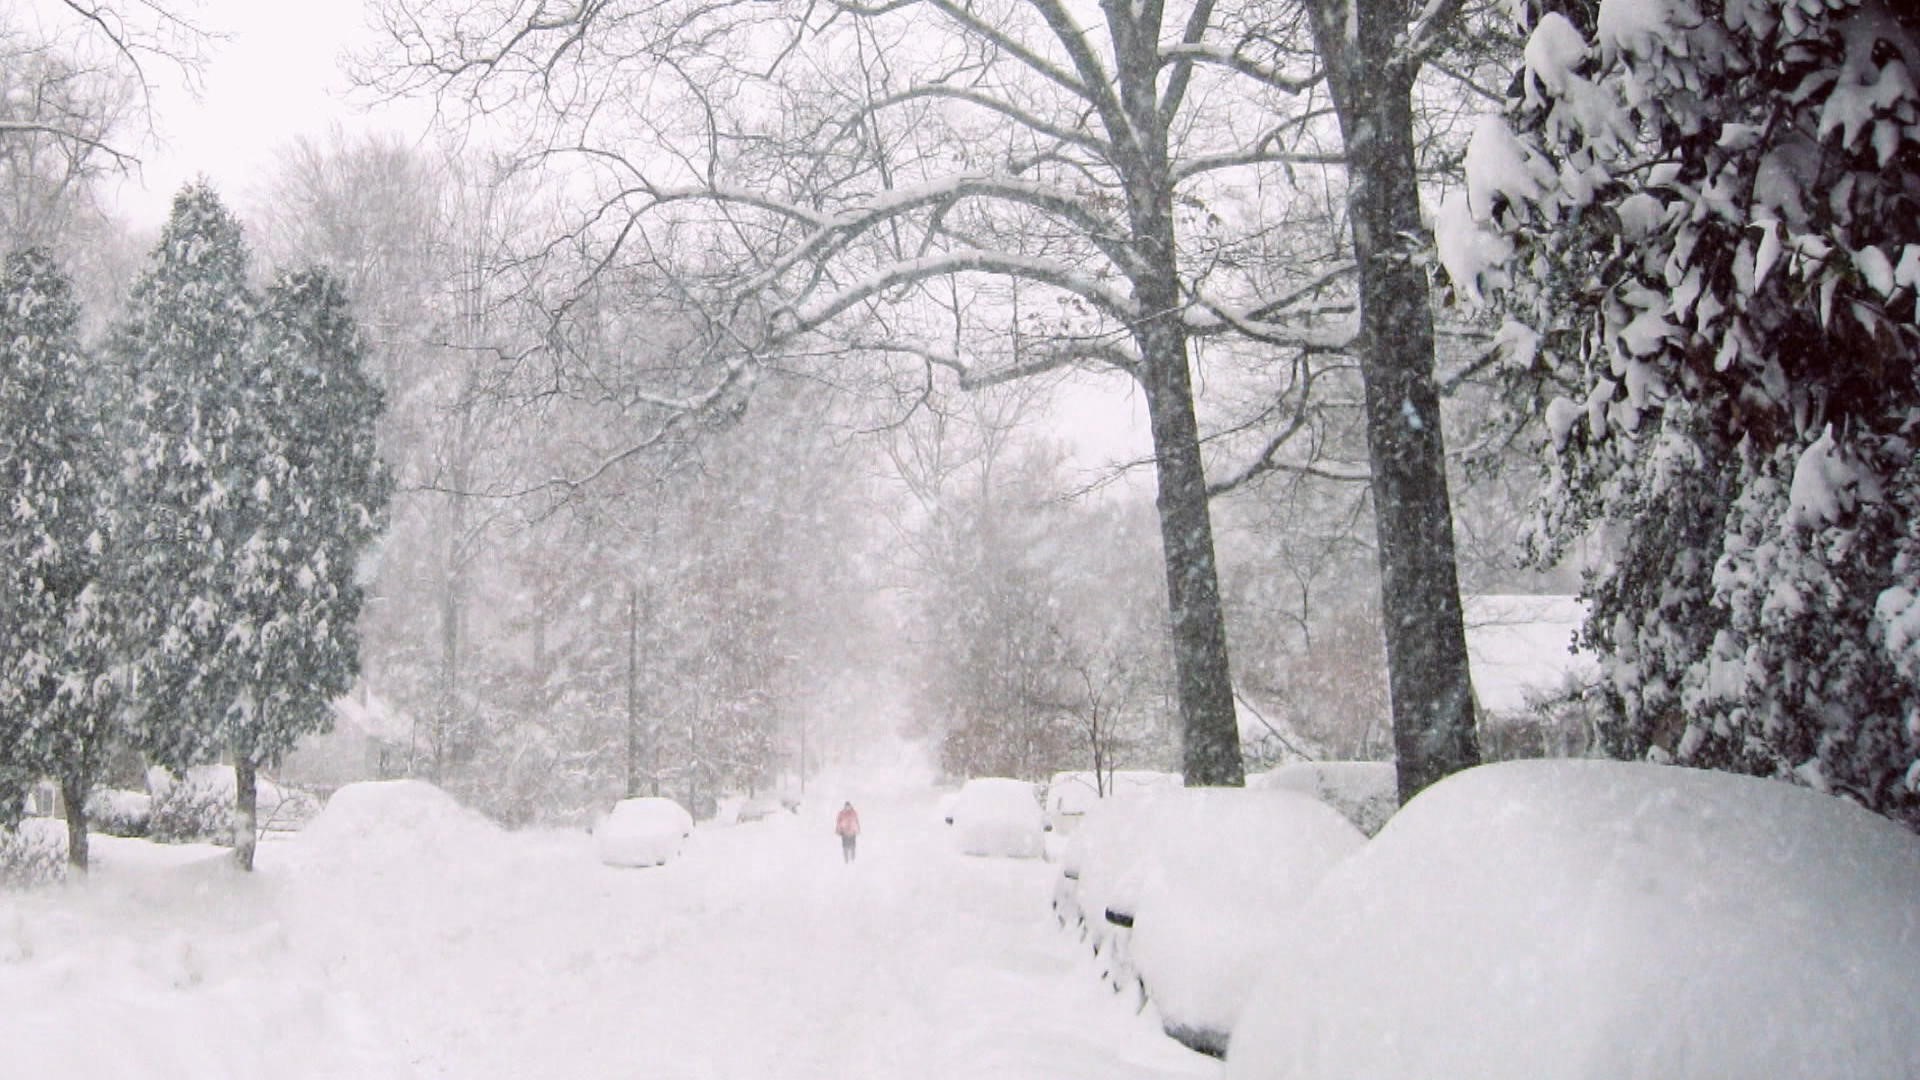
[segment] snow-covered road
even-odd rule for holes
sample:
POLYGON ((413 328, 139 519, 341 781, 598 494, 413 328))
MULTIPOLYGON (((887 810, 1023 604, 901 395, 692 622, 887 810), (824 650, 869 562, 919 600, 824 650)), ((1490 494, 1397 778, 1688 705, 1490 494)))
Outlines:
POLYGON ((864 799, 860 861, 844 866, 830 827, 831 799, 805 815, 697 832, 681 860, 657 870, 614 870, 595 863, 586 834, 509 834, 429 805, 407 821, 351 822, 266 847, 254 879, 240 879, 189 849, 158 853, 142 845, 107 842, 95 881, 84 889, 0 897, 0 1044, 24 1076, 541 1078, 1019 1078, 1131 1080, 1217 1077, 1218 1064, 1181 1049, 1103 990, 1082 951, 1055 929, 1046 909, 1051 867, 953 854, 930 793, 864 799))

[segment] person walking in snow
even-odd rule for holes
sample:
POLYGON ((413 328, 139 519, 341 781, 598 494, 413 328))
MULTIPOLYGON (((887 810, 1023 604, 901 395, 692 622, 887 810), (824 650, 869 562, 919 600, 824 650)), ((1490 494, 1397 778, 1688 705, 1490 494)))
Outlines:
POLYGON ((856 840, 860 830, 859 816, 849 800, 838 813, 835 826, 836 834, 841 838, 843 853, 843 861, 849 863, 856 858, 856 840))

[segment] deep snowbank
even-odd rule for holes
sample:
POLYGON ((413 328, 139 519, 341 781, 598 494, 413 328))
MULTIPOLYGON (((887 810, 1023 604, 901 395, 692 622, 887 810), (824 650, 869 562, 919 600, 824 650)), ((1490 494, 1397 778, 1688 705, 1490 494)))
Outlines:
POLYGON ((1234 1080, 1420 1077, 1426 1080, 1713 1080, 1730 1077, 1854 1078, 1912 1076, 1920 1057, 1920 838, 1842 801, 1776 782, 1650 765, 1564 761, 1508 763, 1472 770, 1437 785, 1407 805, 1368 846, 1331 873, 1300 914, 1292 938, 1236 1027, 1227 1075, 1234 1080))
POLYGON ((359 993, 299 958, 293 935, 275 910, 272 886, 231 869, 229 852, 204 845, 165 846, 95 835, 91 881, 23 894, 0 895, 0 1044, 5 1076, 143 1080, 174 1078, 257 1080, 267 1076, 396 1078, 414 1075, 399 1052, 400 1041, 359 993))

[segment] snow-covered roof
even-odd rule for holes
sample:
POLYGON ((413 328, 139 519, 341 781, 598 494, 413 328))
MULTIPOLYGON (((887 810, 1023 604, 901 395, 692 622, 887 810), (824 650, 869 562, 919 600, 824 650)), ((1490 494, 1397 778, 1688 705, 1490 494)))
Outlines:
POLYGON ((393 707, 381 697, 368 691, 363 694, 351 694, 334 700, 333 708, 340 727, 361 735, 390 742, 406 742, 411 736, 411 719, 403 712, 393 707))
POLYGON ((1493 714, 1527 709, 1532 700, 1558 692, 1569 675, 1584 678, 1597 672, 1597 662, 1590 652, 1572 652, 1573 638, 1586 616, 1586 604, 1577 597, 1565 595, 1480 595, 1463 598, 1471 676, 1480 707, 1493 714))

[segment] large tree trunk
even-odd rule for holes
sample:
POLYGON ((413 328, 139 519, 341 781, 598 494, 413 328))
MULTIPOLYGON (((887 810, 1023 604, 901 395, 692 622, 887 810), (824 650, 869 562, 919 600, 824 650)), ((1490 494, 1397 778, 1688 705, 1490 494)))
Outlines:
POLYGON ((1140 268, 1131 281, 1140 321, 1132 328, 1142 359, 1139 376, 1147 402, 1156 463, 1157 499, 1170 609, 1177 698, 1182 719, 1184 779, 1188 786, 1239 786, 1245 781, 1207 491, 1189 368, 1188 340, 1183 326, 1166 125, 1159 115, 1159 4, 1123 8, 1110 0, 1105 5, 1116 51, 1119 100, 1132 133, 1112 132, 1117 144, 1128 148, 1119 164, 1126 177, 1129 223, 1140 268))
POLYGON ((1412 65, 1402 58, 1408 6, 1395 0, 1312 0, 1314 33, 1327 69, 1349 161, 1349 207, 1360 278, 1360 359, 1363 376, 1399 789, 1402 802, 1448 774, 1478 764, 1479 756, 1458 585, 1434 363, 1434 333, 1427 271, 1416 259, 1420 247, 1406 238, 1421 235, 1412 123, 1412 65))
POLYGON ((234 767, 236 784, 235 810, 233 820, 234 857, 237 865, 243 871, 253 870, 257 833, 257 782, 256 763, 244 754, 236 754, 234 767))
POLYGON ((85 801, 90 784, 81 777, 70 775, 61 778, 61 792, 68 835, 68 864, 75 870, 85 874, 89 866, 89 832, 85 801))

